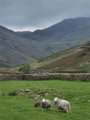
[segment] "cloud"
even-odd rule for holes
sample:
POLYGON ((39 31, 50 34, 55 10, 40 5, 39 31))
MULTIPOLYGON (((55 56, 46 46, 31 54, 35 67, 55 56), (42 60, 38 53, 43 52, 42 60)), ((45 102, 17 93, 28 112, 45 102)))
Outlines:
POLYGON ((29 28, 27 27, 36 28, 44 28, 62 20, 63 19, 71 17, 90 17, 90 0, 0 0, 0 24, 7 26, 12 26, 18 28, 29 28))

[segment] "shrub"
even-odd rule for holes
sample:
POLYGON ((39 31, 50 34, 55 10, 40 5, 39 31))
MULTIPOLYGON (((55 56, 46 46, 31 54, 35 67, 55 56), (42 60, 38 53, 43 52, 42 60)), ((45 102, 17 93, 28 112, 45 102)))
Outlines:
POLYGON ((31 68, 30 65, 26 64, 28 65, 25 65, 19 68, 18 71, 23 73, 28 74, 29 73, 31 68))
POLYGON ((8 95, 11 96, 17 96, 17 92, 15 91, 11 91, 13 92, 9 92, 8 95))

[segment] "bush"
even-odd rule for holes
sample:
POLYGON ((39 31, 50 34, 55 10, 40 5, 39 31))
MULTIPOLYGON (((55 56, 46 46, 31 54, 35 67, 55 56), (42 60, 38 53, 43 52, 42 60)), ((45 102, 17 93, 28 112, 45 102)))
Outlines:
POLYGON ((30 65, 26 64, 28 65, 25 65, 19 68, 18 71, 26 74, 30 73, 30 69, 31 69, 30 65))
POLYGON ((9 92, 8 95, 11 96, 17 96, 17 92, 15 91, 11 91, 13 92, 9 92))

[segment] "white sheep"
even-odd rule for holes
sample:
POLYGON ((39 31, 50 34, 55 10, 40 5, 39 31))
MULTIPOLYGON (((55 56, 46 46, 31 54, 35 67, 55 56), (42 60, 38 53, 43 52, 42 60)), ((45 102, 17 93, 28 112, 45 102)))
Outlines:
POLYGON ((42 99, 42 106, 41 104, 42 109, 50 109, 51 107, 51 101, 48 99, 42 99))
POLYGON ((34 106, 35 107, 42 108, 43 111, 43 109, 47 109, 47 110, 51 108, 51 101, 48 99, 42 99, 42 100, 35 103, 34 106))
POLYGON ((69 113, 71 110, 70 102, 66 100, 60 99, 57 97, 55 98, 54 99, 54 103, 55 107, 59 110, 61 110, 67 113, 69 113))

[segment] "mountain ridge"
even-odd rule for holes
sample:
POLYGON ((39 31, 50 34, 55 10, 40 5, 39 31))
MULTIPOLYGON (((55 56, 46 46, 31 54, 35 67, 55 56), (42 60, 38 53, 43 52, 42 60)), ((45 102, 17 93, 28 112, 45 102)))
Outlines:
POLYGON ((2 26, 0 26, 0 66, 6 66, 11 67, 19 65, 26 63, 30 61, 32 62, 33 61, 50 55, 76 46, 85 42, 90 41, 90 18, 68 18, 70 19, 66 19, 54 25, 42 30, 37 30, 33 32, 26 31, 24 32, 15 32, 9 29, 2 26))

